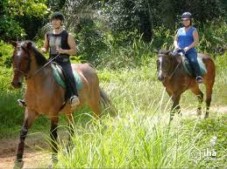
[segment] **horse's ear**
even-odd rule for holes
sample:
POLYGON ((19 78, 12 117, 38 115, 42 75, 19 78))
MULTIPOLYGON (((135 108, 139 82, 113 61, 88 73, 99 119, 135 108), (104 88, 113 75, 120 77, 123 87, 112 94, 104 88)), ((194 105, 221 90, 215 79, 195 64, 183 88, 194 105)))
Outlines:
POLYGON ((33 44, 33 43, 29 41, 27 44, 27 48, 30 49, 32 48, 33 44))

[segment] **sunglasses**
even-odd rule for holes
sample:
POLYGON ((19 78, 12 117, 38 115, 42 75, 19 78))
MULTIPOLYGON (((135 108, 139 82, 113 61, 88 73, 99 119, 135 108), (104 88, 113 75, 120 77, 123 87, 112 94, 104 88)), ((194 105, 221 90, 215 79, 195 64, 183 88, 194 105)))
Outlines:
POLYGON ((182 21, 189 21, 191 19, 182 19, 182 21))

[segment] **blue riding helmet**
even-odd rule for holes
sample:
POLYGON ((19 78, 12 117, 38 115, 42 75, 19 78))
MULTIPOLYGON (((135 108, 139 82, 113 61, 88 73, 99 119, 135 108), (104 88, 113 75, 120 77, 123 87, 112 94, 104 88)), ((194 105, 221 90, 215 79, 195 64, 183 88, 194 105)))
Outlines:
POLYGON ((181 18, 185 18, 192 19, 192 14, 189 12, 184 12, 181 17, 181 18))

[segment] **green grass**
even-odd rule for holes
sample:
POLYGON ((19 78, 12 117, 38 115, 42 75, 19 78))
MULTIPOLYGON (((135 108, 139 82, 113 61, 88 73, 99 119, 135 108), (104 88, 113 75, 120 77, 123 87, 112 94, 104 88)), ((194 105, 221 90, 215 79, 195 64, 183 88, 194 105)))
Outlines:
MULTIPOLYGON (((101 80, 101 84, 106 90, 110 96, 118 111, 119 117, 116 118, 104 117, 100 121, 92 120, 84 127, 79 124, 75 125, 76 134, 73 138, 74 148, 67 154, 65 154, 65 140, 61 145, 61 151, 59 155, 60 161, 55 168, 224 168, 227 164, 226 157, 227 147, 226 143, 227 129, 227 118, 226 114, 221 114, 214 111, 210 111, 210 118, 206 120, 197 118, 195 114, 187 115, 188 111, 183 111, 183 117, 175 116, 174 120, 170 128, 168 127, 169 113, 171 103, 161 83, 156 80, 155 59, 151 59, 148 65, 130 69, 109 70, 105 69, 99 72, 99 76, 101 80), (212 147, 210 142, 213 137, 217 137, 216 144, 212 147)), ((216 63, 218 67, 215 87, 213 97, 212 106, 226 106, 225 92, 219 88, 224 88, 226 84, 225 75, 225 70, 223 67, 219 68, 218 64, 223 65, 223 61, 226 59, 226 55, 222 58, 217 58, 216 63)), ((196 97, 190 92, 186 92, 182 97, 181 104, 183 110, 195 111, 197 103, 196 97)))

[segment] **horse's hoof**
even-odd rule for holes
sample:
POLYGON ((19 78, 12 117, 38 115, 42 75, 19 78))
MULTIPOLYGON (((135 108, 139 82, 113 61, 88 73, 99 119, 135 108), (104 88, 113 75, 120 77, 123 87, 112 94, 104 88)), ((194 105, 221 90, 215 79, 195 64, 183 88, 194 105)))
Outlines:
POLYGON ((26 104, 24 100, 20 99, 17 100, 19 106, 22 107, 26 107, 26 104))
POLYGON ((201 113, 202 115, 201 109, 197 109, 197 116, 201 116, 201 113))
POLYGON ((22 161, 20 162, 16 161, 14 165, 14 168, 12 169, 22 169, 24 164, 24 162, 22 161))
POLYGON ((206 114, 205 114, 204 120, 205 119, 206 119, 210 116, 206 114))
POLYGON ((53 160, 52 158, 52 162, 48 165, 48 169, 52 169, 56 167, 55 166, 57 165, 58 160, 56 159, 53 160))

